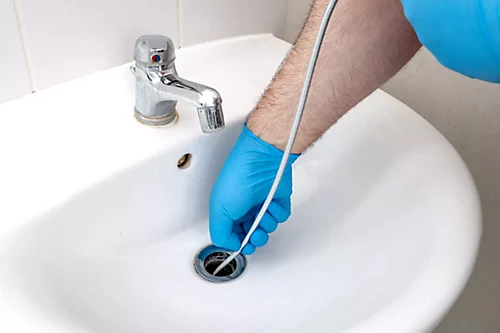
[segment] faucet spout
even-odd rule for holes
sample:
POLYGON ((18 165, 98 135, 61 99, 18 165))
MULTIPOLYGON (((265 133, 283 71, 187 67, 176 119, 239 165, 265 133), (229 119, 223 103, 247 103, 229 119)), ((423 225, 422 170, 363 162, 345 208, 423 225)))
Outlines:
POLYGON ((219 131, 225 127, 225 123, 222 108, 222 99, 218 91, 212 88, 180 77, 175 73, 171 73, 161 77, 155 86, 165 94, 166 98, 189 104, 195 106, 197 110, 201 128, 203 132, 208 133, 219 131))
POLYGON ((221 103, 222 99, 219 93, 214 89, 207 86, 184 79, 175 74, 169 74, 162 77, 161 82, 157 87, 168 95, 181 101, 192 105, 198 108, 209 107, 213 107, 221 103))

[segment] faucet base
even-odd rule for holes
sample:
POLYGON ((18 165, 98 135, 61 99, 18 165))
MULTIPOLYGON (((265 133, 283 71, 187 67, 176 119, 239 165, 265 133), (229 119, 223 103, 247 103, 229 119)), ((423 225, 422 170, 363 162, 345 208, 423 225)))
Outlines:
POLYGON ((138 121, 142 124, 150 126, 156 126, 154 127, 168 125, 174 123, 178 118, 178 114, 176 110, 175 109, 171 112, 165 115, 159 116, 147 117, 142 114, 136 109, 134 109, 134 115, 137 121, 138 121))

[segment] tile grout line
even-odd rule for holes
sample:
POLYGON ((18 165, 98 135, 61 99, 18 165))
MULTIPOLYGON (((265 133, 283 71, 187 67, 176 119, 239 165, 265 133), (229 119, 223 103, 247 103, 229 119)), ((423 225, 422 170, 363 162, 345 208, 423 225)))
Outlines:
POLYGON ((25 62, 27 69, 29 82, 32 93, 36 92, 36 87, 31 58, 30 58, 26 41, 26 37, 23 24, 22 25, 19 0, 13 0, 13 3, 16 15, 16 19, 20 36, 25 62))
POLYGON ((183 44, 182 35, 181 12, 182 0, 177 0, 177 20, 178 38, 178 44, 179 42, 178 48, 180 48, 184 46, 183 44))

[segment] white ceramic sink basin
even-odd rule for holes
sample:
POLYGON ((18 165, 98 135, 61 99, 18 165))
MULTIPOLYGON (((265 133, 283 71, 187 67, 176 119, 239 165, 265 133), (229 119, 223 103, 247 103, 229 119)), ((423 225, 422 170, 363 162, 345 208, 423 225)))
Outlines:
POLYGON ((200 132, 195 109, 179 105, 180 120, 173 126, 159 129, 144 126, 133 120, 134 80, 126 65, 87 77, 0 106, 0 288, 0 332, 190 333, 209 332, 229 333, 328 332, 400 333, 429 331, 442 318, 462 290, 474 263, 481 232, 480 206, 475 186, 461 158, 443 136, 409 108, 380 90, 374 93, 339 121, 324 137, 294 165, 293 217, 273 235, 269 244, 248 259, 247 269, 239 279, 225 284, 212 284, 198 277, 191 264, 197 251, 209 242, 207 218, 209 193, 216 177, 247 115, 290 47, 270 34, 233 39, 179 50, 177 64, 180 75, 217 88, 223 96, 227 127, 223 132, 207 135, 200 132), (185 153, 193 154, 190 167, 178 170, 177 161, 185 153))

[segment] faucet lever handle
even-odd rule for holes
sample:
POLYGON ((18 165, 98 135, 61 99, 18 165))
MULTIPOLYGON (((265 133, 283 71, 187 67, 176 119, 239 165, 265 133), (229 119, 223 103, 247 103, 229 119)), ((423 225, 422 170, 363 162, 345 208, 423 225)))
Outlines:
POLYGON ((174 63, 175 59, 175 47, 173 41, 168 37, 161 35, 145 35, 138 38, 135 44, 134 53, 134 58, 138 66, 149 68, 160 68, 165 69, 174 63))

